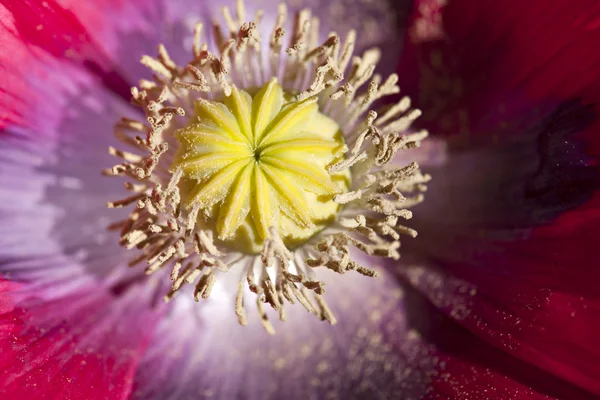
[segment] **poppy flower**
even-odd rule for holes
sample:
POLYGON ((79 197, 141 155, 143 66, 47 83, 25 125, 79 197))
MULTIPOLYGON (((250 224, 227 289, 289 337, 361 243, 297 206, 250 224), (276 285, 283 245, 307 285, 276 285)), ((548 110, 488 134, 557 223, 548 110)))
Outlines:
POLYGON ((593 251, 597 235, 597 103, 600 56, 593 51, 600 35, 600 7, 590 0, 521 3, 456 0, 302 2, 241 1, 3 0, 0 4, 1 75, 0 120, 0 230, 0 394, 7 399, 394 398, 593 398, 600 395, 598 277, 593 251))

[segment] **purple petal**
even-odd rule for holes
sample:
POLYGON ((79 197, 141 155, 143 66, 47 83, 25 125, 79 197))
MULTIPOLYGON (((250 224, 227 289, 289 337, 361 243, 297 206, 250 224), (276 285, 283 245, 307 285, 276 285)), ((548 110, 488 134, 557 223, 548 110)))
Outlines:
POLYGON ((2 260, 1 272, 15 278, 20 274, 33 274, 39 278, 50 277, 48 269, 61 268, 61 264, 80 265, 89 272, 105 275, 114 267, 123 264, 123 253, 115 242, 114 234, 107 232, 106 228, 119 214, 107 209, 106 202, 123 196, 122 182, 102 177, 101 170, 113 165, 115 161, 107 152, 108 145, 114 143, 113 126, 122 114, 132 116, 133 110, 118 97, 106 90, 102 84, 78 68, 50 59, 42 59, 46 64, 47 80, 33 76, 28 85, 38 94, 40 100, 21 110, 27 121, 26 126, 11 126, 0 135, 0 214, 2 221, 0 228, 0 256, 2 260))
POLYGON ((162 322, 136 376, 133 398, 148 399, 175 399, 213 394, 219 398, 265 399, 272 398, 322 398, 335 394, 343 398, 418 398, 423 394, 436 367, 429 348, 409 326, 403 291, 388 274, 375 279, 349 273, 342 276, 324 273, 329 279, 325 298, 339 322, 334 326, 319 320, 298 305, 287 307, 288 321, 279 323, 275 314, 269 316, 277 332, 274 336, 269 336, 259 323, 259 316, 252 312, 247 327, 240 326, 233 314, 233 288, 216 287, 210 298, 201 304, 195 304, 180 296, 172 315, 162 322))

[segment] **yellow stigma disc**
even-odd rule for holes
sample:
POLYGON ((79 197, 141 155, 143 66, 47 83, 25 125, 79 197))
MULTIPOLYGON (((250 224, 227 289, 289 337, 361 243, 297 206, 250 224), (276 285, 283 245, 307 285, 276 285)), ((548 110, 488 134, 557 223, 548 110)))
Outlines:
POLYGON ((179 147, 171 167, 172 171, 182 170, 183 176, 180 186, 184 205, 189 208, 200 208, 198 224, 214 229, 219 239, 241 251, 251 253, 258 252, 271 227, 275 228, 287 246, 293 247, 302 243, 333 221, 340 206, 332 200, 335 194, 345 192, 349 186, 349 171, 329 174, 327 167, 342 158, 345 150, 342 134, 337 123, 320 112, 315 97, 299 101, 292 95, 284 92, 275 78, 251 96, 248 92, 233 87, 231 95, 220 101, 198 100, 196 104, 197 121, 176 132, 179 147))

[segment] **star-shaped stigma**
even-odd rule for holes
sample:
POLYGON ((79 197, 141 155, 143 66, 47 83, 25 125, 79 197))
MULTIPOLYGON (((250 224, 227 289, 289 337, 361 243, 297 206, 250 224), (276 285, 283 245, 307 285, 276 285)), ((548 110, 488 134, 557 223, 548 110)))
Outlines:
POLYGON ((332 220, 340 205, 332 201, 333 195, 348 189, 348 174, 330 174, 327 168, 344 154, 345 148, 338 124, 330 118, 320 113, 316 97, 298 101, 283 91, 276 79, 272 79, 253 96, 233 86, 231 95, 219 102, 201 99, 196 102, 196 114, 199 121, 179 130, 176 135, 179 145, 172 170, 181 169, 184 177, 183 202, 190 208, 197 207, 203 211, 204 224, 215 224, 220 241, 249 239, 251 251, 255 251, 269 234, 269 230, 272 226, 288 244, 307 239, 332 220))

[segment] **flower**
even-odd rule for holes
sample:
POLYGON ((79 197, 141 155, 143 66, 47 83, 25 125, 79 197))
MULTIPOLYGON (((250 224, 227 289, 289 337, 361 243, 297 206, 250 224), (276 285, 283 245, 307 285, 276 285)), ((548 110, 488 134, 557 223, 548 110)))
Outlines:
MULTIPOLYGON (((311 8, 323 31, 343 34, 356 27, 355 48, 361 51, 377 44, 383 51, 376 73, 393 71, 402 46, 397 79, 423 115, 417 122, 402 97, 383 99, 384 107, 411 115, 388 130, 370 111, 369 91, 332 113, 328 98, 340 87, 339 100, 353 91, 339 81, 361 77, 361 61, 373 62, 376 52, 354 59, 355 75, 338 65, 335 33, 324 38, 315 63, 302 74, 303 29, 310 18, 301 13, 292 28, 288 74, 265 73, 256 84, 248 84, 268 54, 256 54, 251 37, 271 37, 267 26, 284 27, 284 9, 250 1, 224 13, 225 24, 207 28, 219 11, 199 1, 104 0, 95 2, 4 0, 0 8, 3 77, 0 104, 0 166, 2 235, 0 361, 0 392, 7 398, 407 398, 591 398, 599 393, 596 338, 599 325, 593 252, 596 209, 596 106, 598 54, 588 51, 597 40, 599 7, 591 1, 541 3, 419 0, 412 5, 349 1, 311 8), (410 212, 382 206, 396 191, 420 193, 431 176, 424 202, 418 195, 410 212), (282 302, 281 275, 307 309, 282 302), (203 23, 209 38, 221 43, 220 52, 201 44, 198 23, 203 23), (113 155, 122 159, 104 173, 137 179, 133 184, 98 173, 114 162, 113 155), (403 227, 390 222, 395 211, 414 217, 403 227), (364 192, 379 201, 377 210, 356 201, 364 192), (391 256, 377 259, 350 249, 362 244, 367 253, 391 256), (133 258, 147 264, 148 277, 139 266, 126 268, 133 258), (384 171, 408 171, 398 183, 384 171), (129 87, 142 79, 132 96, 137 109, 129 105, 129 87), (193 57, 206 56, 207 64, 188 63, 190 51, 193 57), (287 132, 298 132, 303 143, 290 143, 287 132), (268 146, 284 148, 269 162, 268 146), (196 282, 194 302, 184 282, 196 282), (290 121, 285 130, 262 128, 290 121), (399 248, 399 233, 413 234, 399 248), (365 146, 352 146, 365 130, 365 146), (237 43, 240 58, 226 56, 237 43), (313 173, 308 175, 298 166, 303 160, 313 173), (256 297, 256 311, 243 304, 256 297), (263 300, 280 313, 273 312, 263 308, 263 300), (432 133, 417 149, 424 132, 432 133), (229 30, 238 34, 228 45, 229 30), (126 189, 134 194, 122 201, 126 189)), ((374 78, 372 86, 396 94, 396 81, 374 78)))

